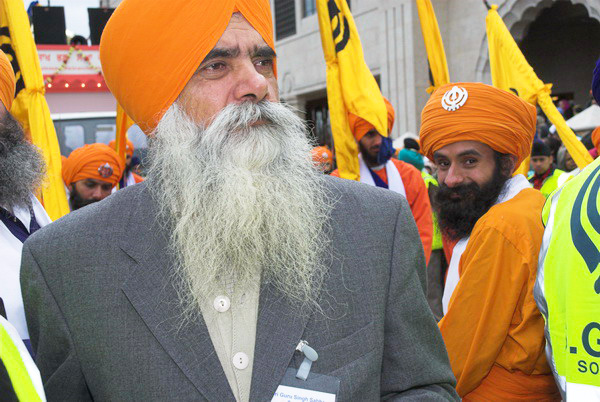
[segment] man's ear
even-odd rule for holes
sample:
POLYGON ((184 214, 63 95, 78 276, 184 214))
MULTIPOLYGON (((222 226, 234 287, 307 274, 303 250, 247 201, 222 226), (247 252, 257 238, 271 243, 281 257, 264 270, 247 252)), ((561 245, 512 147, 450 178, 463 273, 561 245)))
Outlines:
POLYGON ((69 190, 69 192, 73 192, 74 184, 72 183, 67 186, 69 190))

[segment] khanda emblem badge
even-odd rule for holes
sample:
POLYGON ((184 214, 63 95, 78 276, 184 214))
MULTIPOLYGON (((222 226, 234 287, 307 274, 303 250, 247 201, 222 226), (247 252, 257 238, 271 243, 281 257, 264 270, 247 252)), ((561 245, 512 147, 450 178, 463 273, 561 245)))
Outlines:
POLYGON ((457 86, 453 86, 453 88, 447 91, 443 96, 441 102, 443 108, 448 111, 453 111, 457 110, 464 105, 468 98, 468 93, 466 89, 457 86))
POLYGON ((337 19, 337 26, 333 30, 333 39, 336 44, 335 49, 337 54, 338 53, 343 50, 347 45, 350 38, 350 32, 349 23, 346 17, 341 15, 341 11, 334 0, 329 0, 327 4, 332 27, 333 27, 334 23, 334 19, 337 19), (341 30, 343 25, 343 31, 341 30), (341 40, 339 38, 341 34, 341 40))
MULTIPOLYGON (((600 234, 600 215, 597 204, 600 187, 600 165, 588 176, 576 198, 570 221, 571 234, 573 243, 584 261, 591 275, 595 272, 600 273, 600 251, 586 230, 595 231, 595 235, 600 234), (583 221, 584 219, 588 221, 584 227, 583 221), (587 192, 591 185, 591 191, 587 192)), ((595 292, 600 295, 600 276, 599 274, 593 286, 595 292)))
POLYGON ((107 178, 111 177, 113 173, 113 169, 109 163, 108 162, 103 165, 101 165, 98 169, 98 171, 101 177, 106 178, 107 178))

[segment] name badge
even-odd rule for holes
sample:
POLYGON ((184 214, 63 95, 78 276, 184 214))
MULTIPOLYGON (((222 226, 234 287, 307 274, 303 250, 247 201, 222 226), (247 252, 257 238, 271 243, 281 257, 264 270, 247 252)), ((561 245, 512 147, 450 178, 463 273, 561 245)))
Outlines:
POLYGON ((336 402, 339 391, 340 380, 335 377, 323 375, 310 372, 306 380, 301 380, 296 377, 297 370, 293 368, 288 368, 281 383, 278 387, 272 399, 272 402, 286 402, 290 401, 315 402, 336 402))

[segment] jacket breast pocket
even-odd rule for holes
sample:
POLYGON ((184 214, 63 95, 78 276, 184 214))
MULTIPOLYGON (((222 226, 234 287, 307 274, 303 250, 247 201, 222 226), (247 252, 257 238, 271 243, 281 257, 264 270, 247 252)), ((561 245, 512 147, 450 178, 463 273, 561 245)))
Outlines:
POLYGON ((356 331, 332 343, 315 348, 319 356, 318 360, 313 365, 313 371, 325 374, 339 369, 352 363, 373 351, 377 345, 374 323, 371 322, 356 331))

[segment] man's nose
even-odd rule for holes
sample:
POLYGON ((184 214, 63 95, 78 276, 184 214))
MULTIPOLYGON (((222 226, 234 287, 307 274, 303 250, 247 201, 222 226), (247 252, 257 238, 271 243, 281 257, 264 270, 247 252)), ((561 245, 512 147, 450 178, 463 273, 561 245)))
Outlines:
POLYGON ((92 193, 92 198, 96 200, 101 200, 103 195, 102 190, 100 186, 97 186, 92 193))
POLYGON ((250 101, 255 103, 259 102, 267 97, 269 93, 269 87, 267 78, 262 74, 258 72, 252 62, 247 62, 237 71, 237 83, 235 93, 236 100, 240 102, 250 101))
POLYGON ((451 166, 448 171, 448 172, 444 181, 444 183, 447 187, 452 188, 462 184, 464 180, 464 178, 459 169, 456 168, 451 166))

